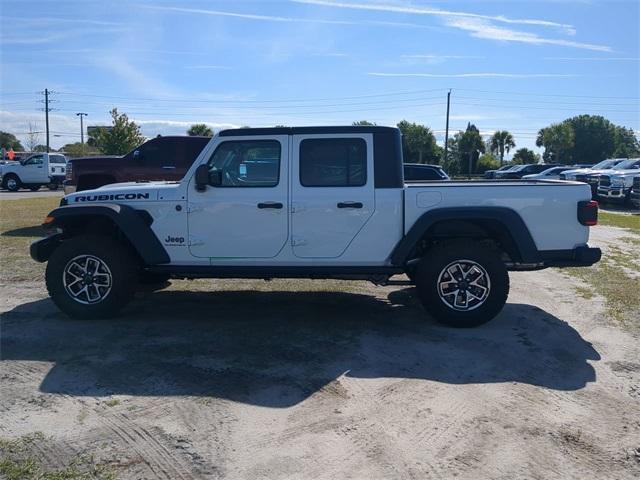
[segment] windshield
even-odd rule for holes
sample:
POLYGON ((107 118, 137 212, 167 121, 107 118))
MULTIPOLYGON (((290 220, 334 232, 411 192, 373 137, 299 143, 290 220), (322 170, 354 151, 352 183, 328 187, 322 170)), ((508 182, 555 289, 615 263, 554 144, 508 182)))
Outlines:
POLYGON ((600 162, 592 166, 591 169, 607 169, 611 168, 615 165, 621 161, 619 160, 612 159, 608 159, 600 162))
POLYGON ((614 168, 614 170, 619 170, 630 169, 636 167, 640 164, 640 159, 630 159, 619 162, 614 168))

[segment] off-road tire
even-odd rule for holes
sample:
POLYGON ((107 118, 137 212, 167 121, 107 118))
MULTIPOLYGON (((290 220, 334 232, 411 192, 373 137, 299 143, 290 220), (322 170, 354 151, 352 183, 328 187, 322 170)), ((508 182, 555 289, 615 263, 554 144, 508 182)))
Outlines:
MULTIPOLYGON (((418 266, 415 277, 418 295, 426 311, 438 321, 451 327, 464 328, 479 326, 493 319, 501 310, 506 302, 509 291, 509 278, 507 270, 498 253, 484 246, 470 242, 455 241, 451 243, 438 245, 429 250, 418 266), (481 273, 478 287, 472 286, 474 293, 485 299, 481 302, 472 297, 470 302, 458 307, 452 306, 451 302, 456 302, 456 296, 442 294, 440 286, 454 280, 448 273, 447 267, 453 265, 453 271, 458 271, 456 265, 464 266, 478 265, 476 272, 481 273), (480 287, 489 288, 487 293, 477 293, 485 291, 480 287), (477 301, 477 306, 470 308, 477 301)), ((455 282, 450 289, 455 290, 460 284, 455 282)), ((462 288, 470 292, 470 287, 466 283, 462 288)), ((473 273, 469 278, 474 278, 473 273)))
POLYGON ((14 174, 8 174, 3 178, 2 187, 5 189, 12 192, 16 192, 20 189, 21 185, 21 182, 18 176, 14 174), (11 179, 15 180, 15 183, 11 184, 10 184, 9 180, 11 180, 11 179))
POLYGON ((52 183, 54 182, 47 184, 47 188, 51 191, 57 191, 59 188, 59 183, 52 183))
POLYGON ((71 317, 79 319, 85 319, 106 318, 114 316, 131 300, 136 291, 139 269, 137 260, 127 246, 107 237, 96 235, 82 235, 65 241, 54 251, 48 262, 45 275, 47 289, 54 303, 65 313, 71 317), (68 278, 67 267, 73 259, 83 256, 90 256, 99 259, 108 269, 111 276, 110 289, 103 299, 94 303, 82 303, 78 300, 74 299, 65 286, 64 279, 68 278))

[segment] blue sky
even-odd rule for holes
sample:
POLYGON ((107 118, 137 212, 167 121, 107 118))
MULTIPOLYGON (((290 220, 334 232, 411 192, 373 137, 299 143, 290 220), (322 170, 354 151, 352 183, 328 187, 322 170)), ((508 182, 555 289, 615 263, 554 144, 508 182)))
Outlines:
POLYGON ((499 128, 513 131, 518 147, 533 147, 537 129, 580 113, 598 114, 640 132, 640 2, 600 0, 477 1, 365 0, 108 1, 53 1, 1 0, 1 40, 0 129, 13 131, 22 139, 30 121, 39 131, 44 129, 40 90, 54 90, 51 117, 52 147, 79 140, 79 122, 75 112, 88 112, 87 125, 108 124, 108 111, 114 106, 142 124, 144 135, 183 133, 191 122, 206 122, 215 127, 289 125, 347 124, 364 119, 390 126, 405 118, 431 127, 441 141, 445 129, 446 92, 452 88, 451 130, 463 129, 469 120, 487 134, 499 128))

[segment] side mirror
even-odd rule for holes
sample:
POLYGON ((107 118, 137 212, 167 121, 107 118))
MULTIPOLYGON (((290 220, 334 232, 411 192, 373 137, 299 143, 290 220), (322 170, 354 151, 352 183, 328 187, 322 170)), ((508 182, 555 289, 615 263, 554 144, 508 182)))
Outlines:
POLYGON ((197 191, 202 192, 206 190, 207 185, 209 185, 209 170, 207 164, 202 164, 197 167, 195 174, 195 185, 197 191))
POLYGON ((134 160, 141 162, 143 158, 142 152, 140 150, 136 150, 133 152, 133 156, 134 160))

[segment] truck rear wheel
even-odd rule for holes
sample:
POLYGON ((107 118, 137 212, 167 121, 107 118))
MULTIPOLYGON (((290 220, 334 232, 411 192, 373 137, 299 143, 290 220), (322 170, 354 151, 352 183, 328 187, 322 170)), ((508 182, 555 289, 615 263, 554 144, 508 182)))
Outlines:
POLYGON ((104 318, 113 316, 130 301, 136 291, 138 270, 136 259, 129 251, 127 247, 109 238, 95 235, 83 235, 63 242, 52 254, 46 268, 46 285, 52 300, 63 312, 74 318, 85 319, 104 318))
POLYGON ((419 297, 425 309, 438 321, 449 326, 461 328, 479 326, 494 318, 501 310, 506 302, 509 291, 509 277, 506 267, 498 255, 490 249, 477 244, 469 243, 456 242, 437 246, 428 251, 427 256, 421 260, 418 266, 415 279, 419 297))

